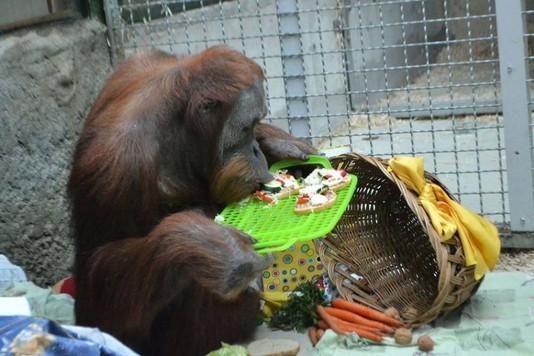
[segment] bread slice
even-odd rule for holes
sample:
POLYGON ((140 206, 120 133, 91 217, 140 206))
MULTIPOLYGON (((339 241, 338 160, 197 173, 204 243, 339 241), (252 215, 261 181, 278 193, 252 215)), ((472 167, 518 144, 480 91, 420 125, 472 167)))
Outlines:
POLYGON ((292 195, 298 193, 300 189, 300 187, 285 187, 278 193, 274 194, 274 196, 278 199, 282 199, 287 198, 292 195))
POLYGON ((338 191, 350 185, 351 181, 351 177, 347 175, 345 179, 341 182, 335 185, 328 187, 333 191, 338 191))
POLYGON ((289 339, 262 339, 253 342, 247 346, 247 350, 250 356, 296 356, 300 350, 300 344, 296 341, 289 339))
POLYGON ((346 171, 342 170, 330 169, 322 168, 318 168, 311 172, 304 180, 304 186, 312 186, 318 185, 327 186, 330 190, 337 191, 346 187, 350 184, 351 180, 350 176, 346 171))
POLYGON ((295 178, 285 172, 280 172, 275 175, 273 180, 271 182, 264 184, 262 190, 258 191, 254 194, 257 198, 270 204, 275 204, 278 200, 287 198, 292 195, 298 193, 301 187, 295 178), (268 189, 270 185, 276 185, 277 192, 268 189))
POLYGON ((318 212, 325 210, 333 206, 337 200, 337 196, 334 191, 328 190, 324 196, 328 199, 324 203, 317 205, 312 205, 312 198, 306 203, 302 204, 298 204, 298 199, 294 211, 298 215, 302 215, 311 213, 318 212))

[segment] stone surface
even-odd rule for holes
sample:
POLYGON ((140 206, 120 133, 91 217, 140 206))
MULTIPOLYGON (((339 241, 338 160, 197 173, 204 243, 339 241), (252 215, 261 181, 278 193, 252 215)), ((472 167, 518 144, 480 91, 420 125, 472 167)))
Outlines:
POLYGON ((66 195, 66 187, 72 152, 84 119, 111 69, 104 25, 92 20, 81 20, 68 23, 56 23, 6 34, 0 40, 0 251, 25 270, 30 280, 41 285, 51 284, 64 277, 71 265, 72 242, 69 236, 69 219, 66 195))

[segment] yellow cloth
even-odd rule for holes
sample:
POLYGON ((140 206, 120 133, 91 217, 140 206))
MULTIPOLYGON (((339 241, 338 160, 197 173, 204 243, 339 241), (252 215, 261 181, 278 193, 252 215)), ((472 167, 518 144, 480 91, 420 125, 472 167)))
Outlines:
POLYGON ((475 265, 475 279, 480 279, 488 270, 492 270, 496 265, 500 252, 500 241, 497 228, 487 220, 463 207, 448 196, 439 185, 426 182, 424 175, 424 163, 423 158, 405 157, 394 157, 389 162, 389 170, 395 173, 397 177, 405 183, 407 188, 419 194, 419 200, 427 213, 435 229, 443 242, 449 239, 458 232, 464 251, 467 266, 475 265))

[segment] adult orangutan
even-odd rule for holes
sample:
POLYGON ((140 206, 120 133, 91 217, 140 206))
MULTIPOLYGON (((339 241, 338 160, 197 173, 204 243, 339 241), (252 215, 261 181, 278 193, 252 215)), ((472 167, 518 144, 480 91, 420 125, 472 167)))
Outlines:
POLYGON ((74 154, 68 190, 71 201, 76 254, 75 271, 77 324, 95 326, 112 334, 143 355, 201 355, 220 346, 221 341, 234 342, 248 338, 255 329, 259 300, 258 292, 248 287, 250 283, 270 262, 253 252, 249 236, 230 228, 215 224, 213 218, 222 205, 242 199, 271 177, 267 169, 267 162, 287 158, 304 158, 315 150, 305 143, 272 126, 259 122, 267 114, 263 86, 263 72, 258 65, 238 52, 222 46, 215 46, 193 56, 180 58, 156 50, 133 56, 121 64, 105 85, 87 118, 74 154))

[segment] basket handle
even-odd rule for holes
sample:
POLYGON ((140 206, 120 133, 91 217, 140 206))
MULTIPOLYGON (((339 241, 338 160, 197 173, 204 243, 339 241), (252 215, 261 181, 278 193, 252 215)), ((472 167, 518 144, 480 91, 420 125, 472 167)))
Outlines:
POLYGON ((319 165, 327 169, 332 169, 332 165, 327 157, 316 155, 309 155, 309 159, 305 161, 299 160, 285 160, 279 161, 275 163, 270 167, 270 171, 273 173, 285 168, 306 165, 319 165))
POLYGON ((256 252, 256 253, 261 254, 265 254, 275 252, 285 251, 287 250, 293 245, 297 242, 298 238, 292 238, 294 239, 285 240, 285 243, 281 245, 275 246, 269 246, 263 247, 267 244, 262 244, 260 243, 255 246, 256 252))

